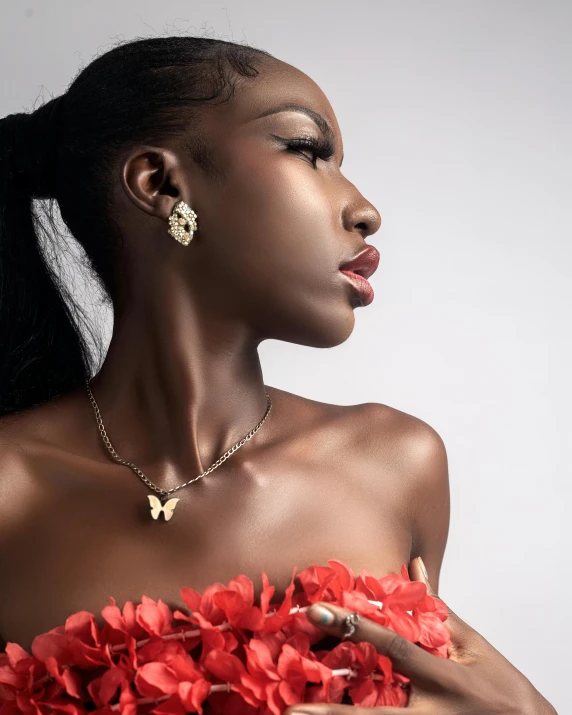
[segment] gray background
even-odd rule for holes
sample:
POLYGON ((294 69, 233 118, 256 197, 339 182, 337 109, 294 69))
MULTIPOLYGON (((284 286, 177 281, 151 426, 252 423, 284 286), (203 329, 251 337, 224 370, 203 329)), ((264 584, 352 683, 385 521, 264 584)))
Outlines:
MULTIPOLYGON (((372 281, 377 297, 369 307, 356 309, 356 328, 347 343, 327 351, 270 341, 260 348, 266 382, 322 401, 339 403, 382 402, 422 418, 442 434, 449 456, 452 505, 451 527, 442 572, 440 596, 531 679, 562 714, 572 711, 569 681, 571 627, 568 615, 570 586, 570 463, 572 346, 569 323, 571 303, 571 51, 572 3, 562 1, 300 2, 177 2, 48 0, 4 1, 0 4, 1 115, 29 109, 63 91, 78 69, 122 38, 192 33, 251 43, 302 69, 322 87, 334 108, 345 142, 344 174, 380 209, 383 226, 370 240, 381 250, 381 264, 372 281)), ((72 277, 79 293, 93 289, 72 265, 72 277)), ((95 312, 109 336, 111 315, 96 305, 95 312)))

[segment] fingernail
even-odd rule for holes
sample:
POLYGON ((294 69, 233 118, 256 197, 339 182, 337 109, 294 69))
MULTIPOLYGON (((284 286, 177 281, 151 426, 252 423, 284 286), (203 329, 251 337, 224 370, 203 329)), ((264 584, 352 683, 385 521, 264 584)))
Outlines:
MULTIPOLYGON (((328 609, 320 605, 315 604, 308 610, 307 615, 314 621, 323 625, 332 625, 335 620, 334 614, 328 609)), ((300 713, 296 713, 296 715, 307 715, 307 713, 302 713, 300 710, 300 713)))
POLYGON ((427 580, 428 582, 429 580, 429 578, 427 570, 423 561, 421 557, 419 555, 418 559, 425 577, 427 580))

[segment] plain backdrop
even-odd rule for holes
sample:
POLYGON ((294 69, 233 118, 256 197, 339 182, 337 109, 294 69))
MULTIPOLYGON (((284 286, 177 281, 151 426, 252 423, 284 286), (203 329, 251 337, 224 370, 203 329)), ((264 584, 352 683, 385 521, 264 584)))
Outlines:
MULTIPOLYGON (((266 383, 322 401, 343 404, 380 401, 425 420, 441 434, 449 455, 452 515, 439 595, 523 672, 562 714, 572 712, 569 597, 572 584, 570 551, 572 348, 570 325, 572 250, 571 244, 572 3, 543 0, 290 1, 225 1, 224 7, 211 1, 3 0, 0 6, 0 115, 28 110, 65 90, 72 77, 96 55, 123 39, 173 34, 197 34, 253 44, 302 69, 321 86, 333 106, 343 134, 345 156, 343 172, 376 206, 384 219, 380 231, 369 240, 381 250, 381 266, 371 280, 377 296, 371 306, 356 309, 356 328, 347 343, 326 351, 268 340, 260 347, 266 383)), ((88 282, 71 266, 75 286, 109 336, 112 322, 88 282)))

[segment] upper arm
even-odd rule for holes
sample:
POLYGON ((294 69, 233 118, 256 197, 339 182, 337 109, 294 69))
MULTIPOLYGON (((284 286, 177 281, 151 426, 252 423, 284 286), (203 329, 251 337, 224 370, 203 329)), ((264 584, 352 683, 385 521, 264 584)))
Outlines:
POLYGON ((450 516, 450 498, 447 454, 442 438, 429 424, 414 416, 379 403, 364 403, 364 429, 376 459, 379 458, 381 443, 384 466, 390 470, 398 484, 399 503, 403 518, 408 523, 411 541, 410 561, 421 555, 427 569, 429 580, 434 591, 438 593, 440 572, 448 536, 450 516))
POLYGON ((450 494, 447 453, 443 440, 433 428, 421 420, 417 420, 411 435, 408 451, 410 466, 410 511, 412 540, 411 560, 420 555, 427 569, 429 581, 435 593, 439 592, 439 578, 448 536, 450 521, 450 494))

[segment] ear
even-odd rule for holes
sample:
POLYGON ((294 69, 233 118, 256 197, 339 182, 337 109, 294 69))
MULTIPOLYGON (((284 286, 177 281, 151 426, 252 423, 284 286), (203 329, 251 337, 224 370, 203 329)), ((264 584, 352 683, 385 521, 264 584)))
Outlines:
POLYGON ((184 169, 177 153, 167 148, 142 145, 132 149, 123 160, 120 176, 124 192, 131 202, 148 214, 167 221, 174 205, 181 199, 188 203, 192 203, 188 174, 184 169))

